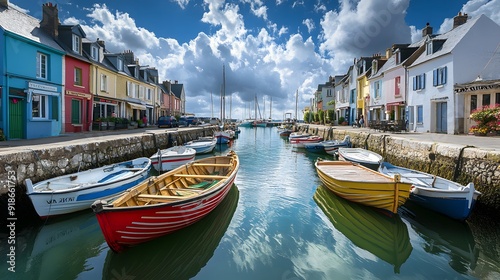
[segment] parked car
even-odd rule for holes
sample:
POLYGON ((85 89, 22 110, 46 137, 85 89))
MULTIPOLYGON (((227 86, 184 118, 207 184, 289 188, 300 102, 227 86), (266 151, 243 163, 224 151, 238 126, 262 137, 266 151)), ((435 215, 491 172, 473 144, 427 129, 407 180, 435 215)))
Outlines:
POLYGON ((180 119, 179 117, 178 126, 181 127, 185 127, 189 126, 187 119, 185 117, 181 117, 180 119))
POLYGON ((158 128, 167 127, 165 128, 179 127, 177 119, 173 116, 162 116, 158 118, 158 123, 157 121, 158 128))

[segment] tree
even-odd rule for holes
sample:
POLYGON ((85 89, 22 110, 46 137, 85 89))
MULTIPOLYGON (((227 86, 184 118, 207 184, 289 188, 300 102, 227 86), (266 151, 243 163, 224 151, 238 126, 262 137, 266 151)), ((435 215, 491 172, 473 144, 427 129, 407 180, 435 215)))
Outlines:
POLYGON ((319 120, 320 124, 324 124, 325 122, 325 112, 323 110, 319 110, 318 112, 319 120))

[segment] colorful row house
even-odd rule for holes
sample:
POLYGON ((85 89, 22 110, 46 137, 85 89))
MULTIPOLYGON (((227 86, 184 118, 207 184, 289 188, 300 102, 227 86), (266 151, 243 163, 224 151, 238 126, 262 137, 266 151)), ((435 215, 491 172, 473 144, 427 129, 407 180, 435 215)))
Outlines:
MULTIPOLYGON (((456 134, 468 133, 469 128, 476 123, 469 118, 471 112, 484 106, 500 104, 500 53, 497 48, 500 44, 500 26, 483 14, 470 20, 467 14, 459 13, 453 20, 453 29, 443 34, 433 34, 432 27, 428 24, 423 28, 421 40, 411 44, 395 44, 386 50, 385 55, 377 54, 370 57, 357 58, 344 77, 335 84, 335 105, 338 117, 342 116, 352 124, 357 118, 364 116, 366 126, 382 122, 400 123, 408 131, 456 134)), ((318 95, 317 91, 314 98, 319 101, 324 99, 324 95, 318 95)))
POLYGON ((145 121, 150 125, 154 124, 160 115, 181 115, 185 113, 185 93, 183 84, 166 82, 160 83, 158 70, 153 67, 141 66, 131 50, 119 53, 109 52, 103 40, 89 41, 84 31, 79 25, 60 25, 57 6, 50 3, 42 5, 43 17, 41 21, 28 15, 14 6, 10 6, 8 0, 0 0, 0 42, 3 51, 0 55, 0 70, 3 75, 0 79, 0 137, 7 139, 25 139, 56 136, 62 133, 88 131, 96 128, 92 125, 107 120, 145 121))

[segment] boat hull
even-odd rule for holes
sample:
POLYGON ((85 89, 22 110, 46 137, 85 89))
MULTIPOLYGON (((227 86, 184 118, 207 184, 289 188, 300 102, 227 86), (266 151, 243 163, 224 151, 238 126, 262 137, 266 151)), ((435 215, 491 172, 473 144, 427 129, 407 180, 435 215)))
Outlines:
POLYGON ((212 141, 195 141, 189 142, 185 144, 186 147, 194 149, 196 152, 196 154, 204 154, 212 152, 215 148, 217 142, 214 138, 212 141))
POLYGON ((380 165, 383 159, 379 154, 370 151, 365 149, 357 148, 346 148, 340 147, 338 149, 339 159, 356 163, 360 164, 374 171, 378 171, 380 165))
POLYGON ((226 144, 230 142, 231 136, 228 132, 224 131, 220 132, 216 132, 214 133, 214 137, 215 137, 217 141, 215 142, 218 144, 226 144))
MULTIPOLYGON (((194 190, 202 193, 192 196, 170 198, 173 196, 152 195, 156 197, 160 197, 162 201, 154 204, 132 205, 128 207, 128 201, 139 198, 153 187, 166 187, 163 179, 170 178, 178 178, 170 183, 181 180, 177 177, 183 175, 187 177, 197 176, 186 171, 197 168, 195 164, 204 165, 211 158, 206 158, 186 165, 161 175, 149 182, 145 182, 109 204, 105 201, 96 201, 92 206, 104 236, 110 248, 117 253, 128 247, 143 243, 186 227, 198 221, 209 213, 221 203, 233 185, 239 166, 237 159, 232 166, 230 173, 217 183, 214 187, 207 190, 194 190), (161 183, 161 186, 155 184, 155 180, 161 183)), ((202 177, 218 176, 219 175, 197 175, 202 177)), ((179 191, 178 187, 168 191, 179 191)), ((212 157, 217 159, 222 157, 212 157)))
POLYGON ((367 168, 350 162, 334 161, 324 161, 318 160, 315 165, 319 177, 323 185, 339 196, 351 201, 365 205, 389 211, 393 213, 397 213, 397 209, 406 202, 409 197, 410 193, 411 184, 397 181, 390 177, 367 168))
POLYGON ((194 160, 196 152, 194 149, 189 148, 181 149, 185 147, 179 146, 175 146, 173 147, 159 151, 150 157, 152 165, 154 169, 160 172, 172 170, 178 167, 194 160))
POLYGON ((460 184, 446 179, 423 172, 392 165, 384 161, 380 167, 380 172, 392 176, 399 173, 403 181, 409 182, 413 185, 411 191, 410 200, 419 205, 457 220, 465 220, 470 214, 477 200, 481 193, 475 190, 472 182, 466 186, 460 184))
MULTIPOLYGON (((53 186, 58 183, 52 181, 57 178, 42 181, 30 187, 31 181, 27 182, 28 195, 38 215, 42 218, 46 218, 50 216, 60 215, 89 209, 93 202, 98 199, 110 199, 145 180, 149 175, 151 164, 149 160, 145 158, 148 162, 147 166, 137 171, 131 171, 130 174, 122 173, 117 175, 115 180, 111 180, 107 182, 91 184, 85 187, 77 187, 59 191, 45 189, 42 191, 37 191, 38 187, 51 181, 53 186)), ((83 177, 97 169, 93 169, 71 175, 60 176, 63 177, 76 176, 83 177)), ((112 166, 106 166, 98 169, 110 170, 108 176, 112 176, 112 166)))

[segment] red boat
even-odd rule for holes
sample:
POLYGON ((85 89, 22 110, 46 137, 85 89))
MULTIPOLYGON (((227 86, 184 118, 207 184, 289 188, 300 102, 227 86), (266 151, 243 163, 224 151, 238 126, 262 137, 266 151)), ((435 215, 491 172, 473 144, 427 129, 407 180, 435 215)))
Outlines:
POLYGON ((216 208, 225 197, 233 184, 239 168, 239 158, 235 152, 231 151, 227 156, 215 156, 197 160, 155 177, 151 178, 128 190, 114 201, 108 202, 100 200, 93 203, 92 208, 96 216, 106 241, 111 249, 116 252, 121 252, 127 247, 145 242, 167 234, 195 223, 216 208))
POLYGON ((297 148, 304 148, 304 144, 307 143, 318 143, 324 140, 322 139, 324 138, 317 136, 309 136, 305 137, 300 137, 290 138, 289 140, 292 145, 297 148))

